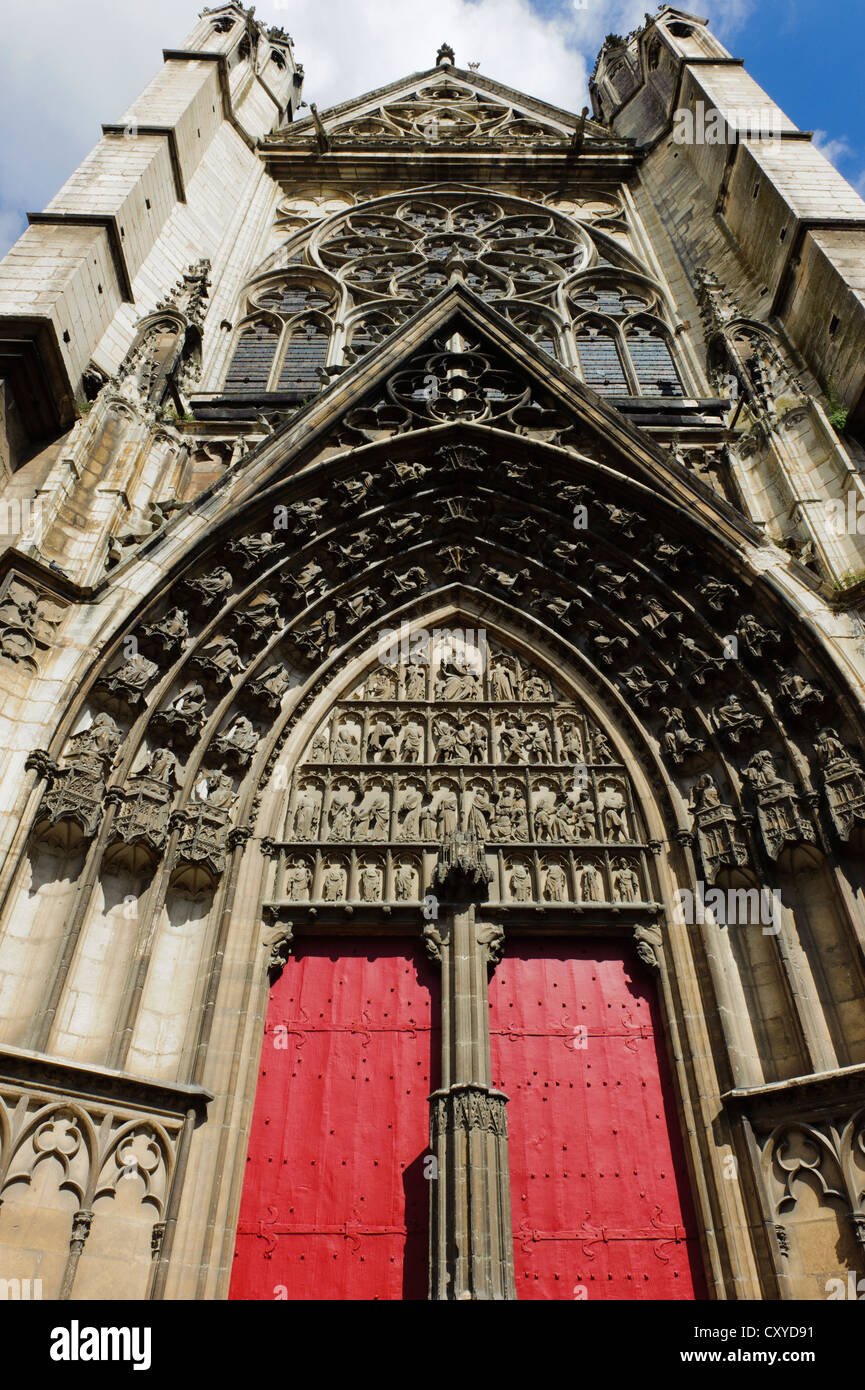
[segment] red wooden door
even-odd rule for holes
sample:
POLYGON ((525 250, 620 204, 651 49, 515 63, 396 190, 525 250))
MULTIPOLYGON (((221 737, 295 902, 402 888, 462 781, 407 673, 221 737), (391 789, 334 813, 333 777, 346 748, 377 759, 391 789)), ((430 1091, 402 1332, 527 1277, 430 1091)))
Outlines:
POLYGON ((628 948, 616 943, 511 939, 490 983, 490 1011, 493 1082, 508 1094, 509 1155, 517 1293, 520 1299, 691 1299, 705 1297, 701 1261, 668 1063, 662 1044, 653 978, 628 948))
POLYGON ((428 1095, 437 1083, 440 1051, 438 981, 414 942, 392 939, 303 938, 271 993, 240 1215, 230 1297, 237 1299, 426 1299, 429 1185, 424 1176, 423 1156, 428 1152, 428 1095))

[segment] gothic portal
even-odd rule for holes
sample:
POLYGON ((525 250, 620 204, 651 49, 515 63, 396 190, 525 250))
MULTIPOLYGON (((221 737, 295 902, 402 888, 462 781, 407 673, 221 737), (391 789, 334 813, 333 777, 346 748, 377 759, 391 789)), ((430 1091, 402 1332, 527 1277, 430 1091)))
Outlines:
POLYGON ((572 115, 462 67, 444 44, 433 67, 323 112, 306 105, 291 39, 232 2, 204 12, 187 40, 0 264, 0 444, 8 543, 0 559, 2 869, 0 873, 0 1235, 4 1271, 62 1299, 808 1299, 865 1267, 865 792, 862 306, 847 277, 863 249, 865 205, 699 20, 667 5, 628 38, 607 37, 591 83, 593 114, 572 115), (727 136, 705 141, 681 119, 711 105, 727 136))

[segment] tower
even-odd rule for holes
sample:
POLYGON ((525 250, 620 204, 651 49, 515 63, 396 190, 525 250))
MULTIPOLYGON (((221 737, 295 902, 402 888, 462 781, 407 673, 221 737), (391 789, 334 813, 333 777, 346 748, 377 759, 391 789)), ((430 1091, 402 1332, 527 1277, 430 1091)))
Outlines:
POLYGON ((0 596, 2 864, 0 871, 0 1242, 10 1277, 42 1279, 46 1298, 822 1298, 829 1279, 864 1273, 865 980, 863 970, 862 314, 853 273, 865 205, 699 20, 667 5, 630 37, 608 36, 591 82, 592 115, 566 112, 461 66, 446 43, 430 68, 323 111, 305 107, 290 37, 232 2, 203 12, 190 37, 0 264, 5 529, 0 596))

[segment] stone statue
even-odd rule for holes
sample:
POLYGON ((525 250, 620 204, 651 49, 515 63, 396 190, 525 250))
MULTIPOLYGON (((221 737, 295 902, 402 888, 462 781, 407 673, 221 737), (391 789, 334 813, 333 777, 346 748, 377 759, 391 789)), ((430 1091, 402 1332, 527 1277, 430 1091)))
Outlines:
POLYGON ((404 901, 412 899, 415 894, 415 877, 413 869, 409 865, 401 864, 397 869, 395 876, 395 895, 397 900, 404 901))
POLYGON ((558 863, 553 863, 547 869, 544 888, 544 895, 549 902, 562 902, 566 900, 567 892, 567 882, 565 872, 558 863))
POLYGON ((613 843, 623 843, 629 840, 627 817, 627 804, 624 796, 619 788, 612 786, 608 786, 601 789, 600 798, 600 807, 602 815, 602 822, 606 838, 613 843))
POLYGON ((458 806, 456 794, 450 790, 445 790, 439 798, 437 814, 437 833, 440 841, 458 829, 458 806))
POLYGON ((314 838, 317 825, 319 806, 319 798, 312 788, 302 788, 298 795, 295 807, 294 818, 294 838, 306 841, 314 838))
POLYGON ((334 865, 330 865, 325 871, 322 884, 323 888, 323 901, 328 902, 338 901, 342 898, 344 890, 344 877, 342 869, 334 865))
POLYGON ((603 898, 603 884, 599 869, 592 863, 588 863, 581 870, 579 874, 580 898, 582 902, 601 902, 603 898))
POLYGON ((308 865, 304 863, 289 867, 286 873, 286 895, 289 901, 308 901, 311 882, 311 874, 308 865))
POLYGON ((410 700, 421 700, 425 698, 426 684, 426 673, 424 667, 418 664, 412 664, 407 667, 405 682, 405 699, 410 700))
POLYGON ((612 877, 614 897, 620 901, 630 903, 639 901, 641 895, 639 879, 631 865, 625 860, 619 860, 614 868, 612 877))
POLYGON ((176 784, 176 771, 178 764, 177 756, 168 748, 161 747, 153 750, 141 774, 169 784, 176 784))
POLYGON ((404 727, 399 739, 399 759, 406 763, 416 763, 421 761, 423 749, 423 729, 413 721, 409 721, 404 727))
POLYGON ((362 902, 377 902, 380 898, 380 878, 379 871, 374 867, 367 865, 362 870, 359 876, 360 898, 362 902))
POLYGON ((527 868, 523 863, 517 862, 513 867, 510 877, 510 890, 513 900, 519 902, 531 901, 533 894, 531 877, 527 868))

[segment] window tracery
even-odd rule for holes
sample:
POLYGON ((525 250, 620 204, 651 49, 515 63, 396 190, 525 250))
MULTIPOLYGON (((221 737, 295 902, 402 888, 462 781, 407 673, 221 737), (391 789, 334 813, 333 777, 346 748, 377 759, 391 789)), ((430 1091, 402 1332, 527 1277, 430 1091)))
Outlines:
MULTIPOLYGON (((628 227, 622 205, 606 191, 562 204, 566 211, 506 195, 491 196, 451 187, 387 197, 353 207, 345 205, 316 220, 302 208, 303 226, 263 269, 249 298, 225 384, 225 390, 308 392, 323 382, 326 367, 354 364, 394 332, 401 323, 458 280, 599 393, 608 395, 678 397, 686 395, 662 292, 621 243, 628 227)), ((287 203, 277 215, 292 230, 287 203)))

